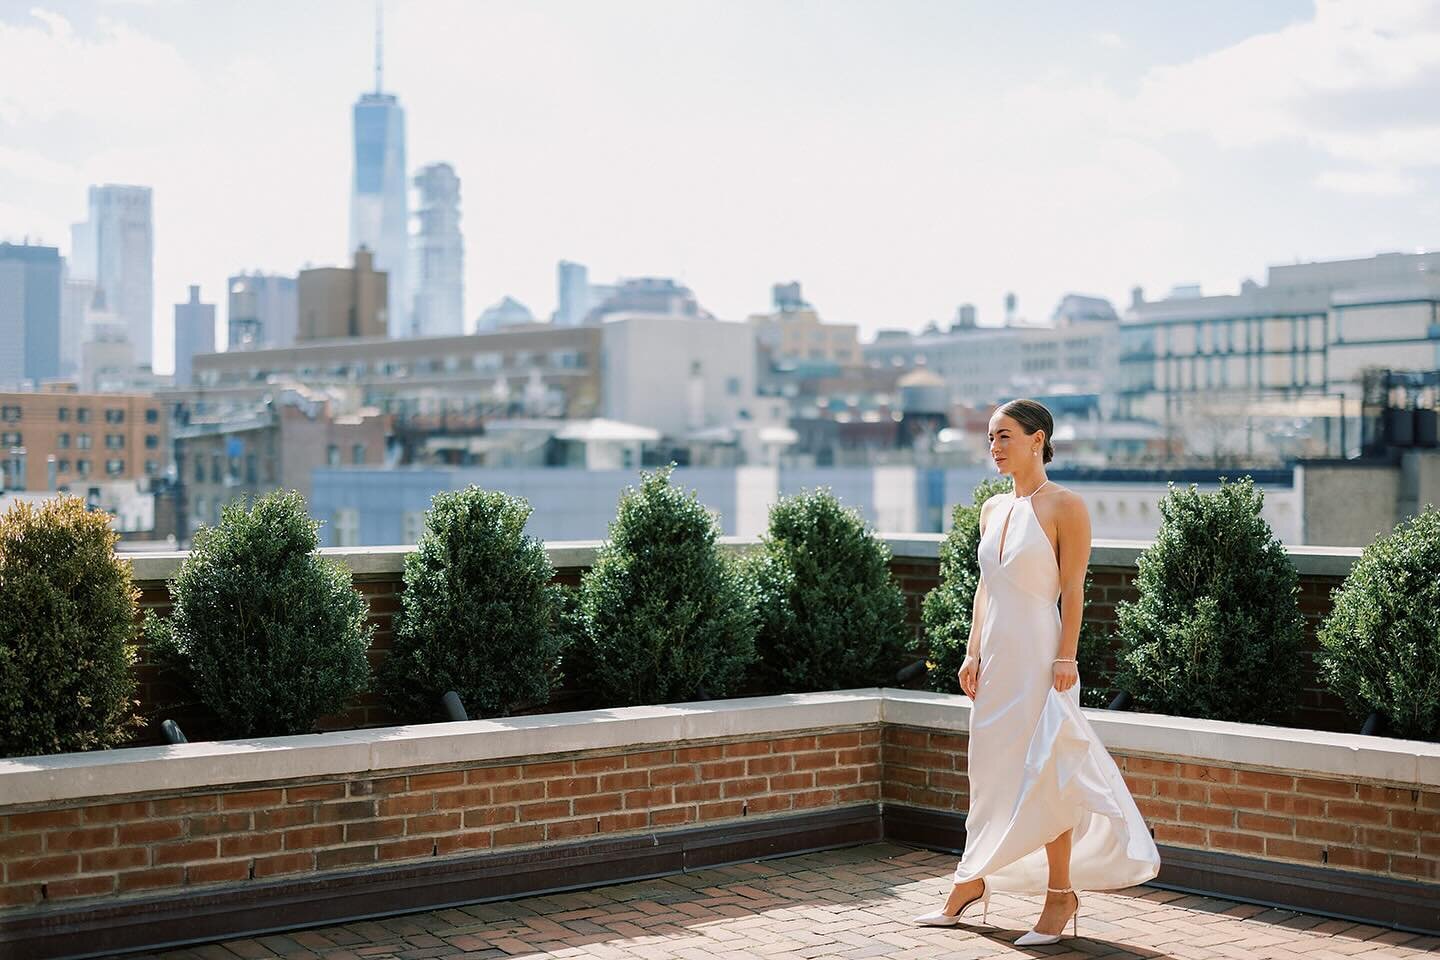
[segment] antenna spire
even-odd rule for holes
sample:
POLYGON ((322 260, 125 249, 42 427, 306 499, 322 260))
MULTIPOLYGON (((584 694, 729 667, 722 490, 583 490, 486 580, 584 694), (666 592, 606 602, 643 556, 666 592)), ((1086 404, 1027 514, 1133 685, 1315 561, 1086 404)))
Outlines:
POLYGON ((375 67, 375 93, 379 95, 382 91, 383 53, 383 0, 377 0, 376 5, 375 67))

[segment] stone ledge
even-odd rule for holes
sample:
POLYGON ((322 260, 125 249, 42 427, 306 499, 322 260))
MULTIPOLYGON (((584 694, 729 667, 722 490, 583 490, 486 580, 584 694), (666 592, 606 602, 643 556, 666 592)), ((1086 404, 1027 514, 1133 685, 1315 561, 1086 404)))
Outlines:
MULTIPOLYGON (((298 779, 623 748, 639 745, 750 737, 811 729, 888 724, 961 732, 968 730, 970 702, 964 696, 888 689, 858 690, 600 710, 502 719, 416 725, 290 737, 199 743, 0 760, 0 794, 6 807, 41 805, 82 799, 298 779)), ((1440 786, 1440 744, 1143 714, 1085 711, 1108 749, 1119 753, 1282 770, 1286 772, 1429 787, 1440 786)))
POLYGON ((297 736, 131 748, 27 758, 0 759, 0 795, 4 807, 53 803, 80 799, 340 775, 621 748, 638 745, 744 737, 820 728, 879 724, 881 690, 862 690, 621 708, 487 720, 425 724, 297 736))
MULTIPOLYGON (((1440 787, 1440 744, 1385 738, 1150 714, 1086 709, 1085 714, 1110 752, 1168 758, 1191 762, 1271 768, 1301 774, 1440 787)), ((886 689, 882 691, 882 723, 959 732, 968 731, 970 700, 963 696, 917 691, 886 689)))
MULTIPOLYGON (((323 555, 340 559, 358 576, 399 576, 403 573, 405 557, 414 550, 413 544, 384 546, 320 548, 323 555)), ((1362 551, 1358 548, 1319 546, 1288 546, 1286 550, 1301 576, 1345 577, 1362 551)), ((120 553, 120 557, 132 563, 134 579, 139 582, 157 582, 172 579, 188 551, 120 553)), ((896 560, 936 561, 944 537, 940 534, 879 534, 896 560)), ((1134 567, 1140 553, 1154 543, 1148 540, 1093 540, 1091 566, 1134 567)), ((601 540, 583 541, 549 541, 546 546, 552 565, 558 569, 588 567, 593 565, 601 540)), ((759 547, 759 539, 742 537, 721 537, 722 547, 735 552, 746 552, 759 547)))

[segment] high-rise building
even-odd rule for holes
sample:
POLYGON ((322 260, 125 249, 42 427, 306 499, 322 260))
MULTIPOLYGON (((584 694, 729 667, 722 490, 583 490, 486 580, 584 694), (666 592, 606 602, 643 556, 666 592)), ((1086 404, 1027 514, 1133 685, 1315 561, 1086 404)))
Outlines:
POLYGON ((150 367, 153 357, 153 228, 151 187, 105 185, 89 187, 89 219, 72 229, 71 277, 92 281, 95 287, 94 305, 118 318, 124 325, 133 350, 134 363, 150 367))
POLYGON ((590 297, 591 287, 589 283, 587 267, 581 264, 562 260, 557 265, 557 308, 554 319, 554 323, 561 326, 576 326, 583 323, 591 305, 590 297))
POLYGON ((0 243, 0 384, 17 384, 23 381, 38 382, 60 376, 60 298, 62 263, 58 249, 53 247, 0 243))
POLYGON ((298 302, 297 281, 294 277, 256 273, 233 275, 228 280, 228 349, 240 350, 290 346, 296 341, 298 322, 298 302))
POLYGON ((189 290, 189 302, 175 305, 174 314, 174 381, 177 386, 189 385, 192 381, 192 359, 198 354, 212 353, 215 349, 215 305, 201 303, 199 285, 190 285, 189 290))
POLYGON ((460 181, 450 164, 440 163, 424 167, 414 179, 419 201, 417 209, 418 230, 414 238, 412 272, 414 287, 411 333, 417 336, 459 335, 464 332, 463 275, 463 240, 460 228, 460 181))
POLYGON ((301 270, 298 280, 299 323, 296 341, 306 341, 361 337, 383 337, 387 335, 385 305, 387 298, 387 275, 375 270, 372 254, 366 248, 355 251, 353 268, 320 268, 301 270))
POLYGON ((409 253, 409 235, 404 112, 395 95, 382 92, 381 34, 377 25, 374 93, 364 93, 353 107, 354 159, 351 205, 349 250, 366 247, 373 252, 375 268, 388 274, 386 325, 391 337, 407 336, 411 331, 406 270, 409 253))

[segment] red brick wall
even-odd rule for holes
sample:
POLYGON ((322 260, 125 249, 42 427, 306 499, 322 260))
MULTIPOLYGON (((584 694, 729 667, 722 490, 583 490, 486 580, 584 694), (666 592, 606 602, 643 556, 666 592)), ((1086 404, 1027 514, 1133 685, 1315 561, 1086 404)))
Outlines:
MULTIPOLYGON (((1304 776, 1280 771, 1196 764, 1115 753, 1115 759, 1158 843, 1440 883, 1440 791, 1415 789, 1413 785, 1369 783, 1304 776)), ((967 736, 888 725, 884 728, 882 797, 888 802, 959 813, 968 807, 967 736)))
POLYGON ((0 907, 27 909, 45 903, 162 892, 219 884, 237 884, 371 864, 447 856, 500 847, 564 841, 586 836, 653 830, 753 816, 878 802, 880 795, 880 731, 873 727, 778 737, 581 754, 304 781, 288 781, 125 798, 121 801, 88 800, 30 810, 0 807, 0 907))

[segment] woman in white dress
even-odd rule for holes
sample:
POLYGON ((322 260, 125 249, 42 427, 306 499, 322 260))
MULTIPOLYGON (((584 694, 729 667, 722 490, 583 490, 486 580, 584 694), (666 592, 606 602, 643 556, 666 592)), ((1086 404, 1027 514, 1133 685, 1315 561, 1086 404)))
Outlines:
POLYGON ((953 926, 975 903, 986 909, 993 891, 1047 895, 1033 930, 1016 940, 1017 946, 1059 941, 1067 924, 1078 932, 1079 890, 1119 889, 1148 881, 1158 873, 1160 855, 1116 766, 1080 709, 1076 658, 1091 540, 1088 513, 1080 496, 1047 480, 1045 466, 1052 458, 1053 417, 1041 403, 1016 399, 999 408, 989 422, 990 453, 999 472, 1014 477, 1014 493, 990 497, 981 510, 979 556, 981 579, 975 595, 971 633, 958 681, 972 701, 968 750, 969 796, 965 850, 945 907, 915 919, 922 925, 953 926))

